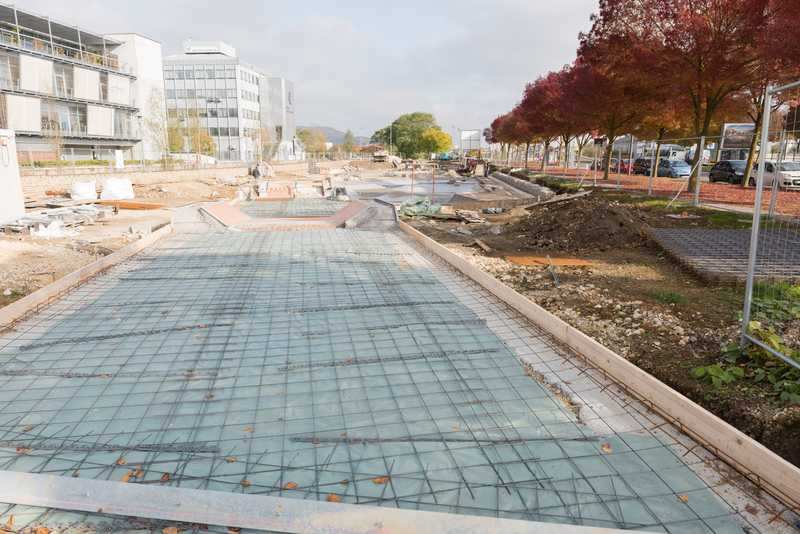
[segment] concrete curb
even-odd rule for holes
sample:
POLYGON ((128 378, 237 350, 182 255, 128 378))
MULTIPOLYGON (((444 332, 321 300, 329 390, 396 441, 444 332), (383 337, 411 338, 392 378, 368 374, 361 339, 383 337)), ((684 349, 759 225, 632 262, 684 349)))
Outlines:
POLYGON ((87 265, 28 295, 0 309, 0 330, 9 327, 15 322, 53 300, 92 277, 111 267, 116 265, 145 249, 173 231, 172 225, 168 224, 113 253, 87 265))
POLYGON ((399 222, 400 229, 422 246, 483 287, 562 343, 574 350, 591 364, 625 387, 630 393, 670 421, 677 427, 707 447, 751 481, 762 487, 796 511, 800 509, 800 470, 764 446, 607 348, 469 262, 405 223, 399 222))

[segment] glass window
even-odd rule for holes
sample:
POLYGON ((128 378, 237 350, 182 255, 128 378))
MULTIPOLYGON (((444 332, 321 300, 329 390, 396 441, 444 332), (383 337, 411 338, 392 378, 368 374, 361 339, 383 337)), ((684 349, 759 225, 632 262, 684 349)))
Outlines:
POLYGON ((237 137, 239 136, 239 132, 238 128, 233 127, 229 128, 230 137, 237 137))
POLYGON ((219 135, 223 137, 227 137, 229 134, 229 129, 226 127, 220 127, 219 130, 219 135))
POLYGON ((104 102, 108 100, 108 74, 104 72, 101 72, 99 77, 100 81, 100 100, 104 102))
POLYGON ((235 108, 228 108, 228 116, 231 117, 236 117, 238 116, 237 109, 235 108))
POLYGON ((69 104, 69 115, 70 127, 69 131, 73 134, 80 135, 86 135, 87 129, 87 108, 85 104, 69 104))
POLYGON ((116 110, 114 114, 114 136, 117 137, 129 139, 134 137, 133 125, 130 113, 119 111, 121 110, 116 110))
POLYGON ((19 63, 19 55, 4 52, 0 52, 0 88, 5 89, 14 89, 18 88, 19 82, 19 74, 20 70, 19 63))
POLYGON ((171 70, 166 70, 166 68, 165 67, 164 77, 165 79, 170 80, 178 78, 176 72, 171 70))
POLYGON ((212 127, 208 130, 210 131, 210 135, 214 137, 218 137, 219 135, 219 128, 215 127, 212 127))

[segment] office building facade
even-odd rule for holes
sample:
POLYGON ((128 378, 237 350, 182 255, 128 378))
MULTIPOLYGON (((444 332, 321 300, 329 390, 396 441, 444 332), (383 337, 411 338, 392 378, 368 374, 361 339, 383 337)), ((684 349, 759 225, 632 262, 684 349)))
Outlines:
POLYGON ((140 109, 137 105, 137 78, 131 66, 123 61, 117 51, 126 43, 115 38, 87 31, 8 5, 0 4, 0 127, 12 129, 16 132, 18 151, 21 161, 45 159, 112 159, 116 150, 123 150, 129 158, 134 147, 141 140, 140 109))
POLYGON ((219 160, 250 161, 267 158, 280 159, 294 159, 296 141, 294 115, 294 97, 292 84, 283 79, 267 77, 256 68, 240 60, 234 47, 222 42, 185 41, 183 53, 166 57, 164 61, 164 77, 168 122, 171 128, 181 131, 185 136, 183 151, 193 151, 188 131, 197 127, 208 133, 214 144, 212 156, 219 160))

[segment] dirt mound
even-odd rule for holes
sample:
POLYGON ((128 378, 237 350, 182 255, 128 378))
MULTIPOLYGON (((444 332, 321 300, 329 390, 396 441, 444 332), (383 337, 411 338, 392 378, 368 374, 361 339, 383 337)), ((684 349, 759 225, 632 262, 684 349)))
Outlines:
POLYGON ((530 215, 517 221, 509 227, 507 233, 518 237, 526 248, 533 248, 564 252, 591 251, 602 251, 612 248, 642 246, 647 240, 641 229, 642 225, 641 217, 628 206, 624 206, 594 197, 590 196, 569 201, 530 208, 530 215))

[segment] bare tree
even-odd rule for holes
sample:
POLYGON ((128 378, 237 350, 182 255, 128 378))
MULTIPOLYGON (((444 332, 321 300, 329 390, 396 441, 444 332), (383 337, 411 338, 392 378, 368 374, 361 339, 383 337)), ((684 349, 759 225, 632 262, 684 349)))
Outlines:
POLYGON ((164 113, 165 107, 163 92, 158 89, 153 89, 150 94, 142 124, 146 135, 159 152, 162 167, 166 168, 169 164, 170 141, 168 128, 164 113))

